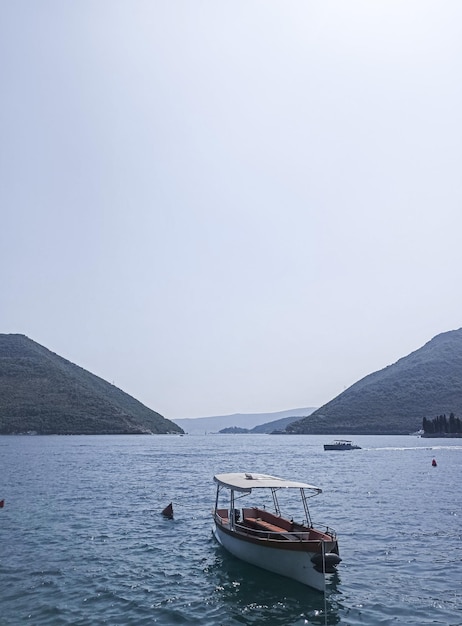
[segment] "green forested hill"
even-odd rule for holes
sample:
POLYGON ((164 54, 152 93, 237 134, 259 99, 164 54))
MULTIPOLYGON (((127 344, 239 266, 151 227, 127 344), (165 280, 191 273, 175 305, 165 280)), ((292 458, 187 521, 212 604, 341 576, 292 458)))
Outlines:
POLYGON ((352 434, 373 434, 409 433, 421 429, 424 416, 431 419, 441 414, 449 415, 452 411, 457 416, 462 416, 462 328, 438 335, 421 348, 382 370, 370 374, 353 385, 344 392, 305 418, 288 426, 286 431, 297 434, 309 433, 352 434))
POLYGON ((0 334, 0 434, 35 432, 39 434, 129 434, 183 432, 181 428, 111 384, 57 355, 23 335, 13 334, 0 334))

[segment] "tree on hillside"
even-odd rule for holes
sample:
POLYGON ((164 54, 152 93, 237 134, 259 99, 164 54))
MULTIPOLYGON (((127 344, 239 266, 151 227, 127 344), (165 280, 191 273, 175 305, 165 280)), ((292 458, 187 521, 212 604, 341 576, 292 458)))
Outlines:
POLYGON ((451 412, 448 420, 445 413, 438 416, 432 420, 430 420, 424 417, 423 420, 422 427, 425 434, 462 434, 462 424, 461 419, 455 416, 453 412, 451 412))

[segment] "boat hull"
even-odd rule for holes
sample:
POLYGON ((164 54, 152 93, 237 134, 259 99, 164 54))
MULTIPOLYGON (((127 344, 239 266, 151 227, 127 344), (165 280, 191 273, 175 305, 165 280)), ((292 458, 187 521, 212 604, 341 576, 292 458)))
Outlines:
POLYGON ((261 542, 248 541, 243 537, 221 527, 216 522, 213 526, 213 533, 218 542, 230 553, 241 560, 271 572, 290 578, 319 591, 325 591, 325 575, 312 560, 317 552, 306 549, 294 549, 293 545, 286 548, 280 545, 273 547, 266 542, 261 542))

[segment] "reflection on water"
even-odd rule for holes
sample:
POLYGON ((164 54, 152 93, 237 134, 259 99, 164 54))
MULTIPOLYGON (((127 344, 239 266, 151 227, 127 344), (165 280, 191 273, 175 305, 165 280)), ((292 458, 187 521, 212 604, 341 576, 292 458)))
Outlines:
POLYGON ((337 572, 329 577, 326 595, 287 578, 273 574, 239 560, 228 553, 216 543, 216 558, 208 573, 214 581, 219 602, 226 605, 230 621, 225 623, 234 623, 266 626, 286 626, 300 624, 336 625, 340 622, 339 610, 340 605, 336 597, 339 576, 337 572), (325 616, 327 610, 327 622, 325 616))

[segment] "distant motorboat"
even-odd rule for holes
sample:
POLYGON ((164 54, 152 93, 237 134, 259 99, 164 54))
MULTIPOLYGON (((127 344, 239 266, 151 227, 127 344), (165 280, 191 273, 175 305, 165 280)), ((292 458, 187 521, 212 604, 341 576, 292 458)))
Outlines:
POLYGON ((337 450, 341 450, 339 451, 348 450, 361 449, 361 447, 352 443, 352 441, 348 440, 336 440, 329 444, 324 444, 324 451, 337 450))
POLYGON ((267 475, 251 473, 230 473, 214 475, 214 480, 217 485, 216 501, 213 515, 214 519, 213 533, 218 542, 235 557, 264 569, 287 577, 320 591, 325 591, 325 575, 334 573, 341 560, 335 531, 327 526, 322 530, 313 526, 308 508, 307 499, 321 493, 321 489, 312 485, 267 475), (280 491, 285 492, 299 492, 304 520, 298 523, 289 516, 282 517, 276 492, 280 491), (238 508, 238 500, 254 492, 269 493, 269 501, 274 511, 260 505, 238 508))

